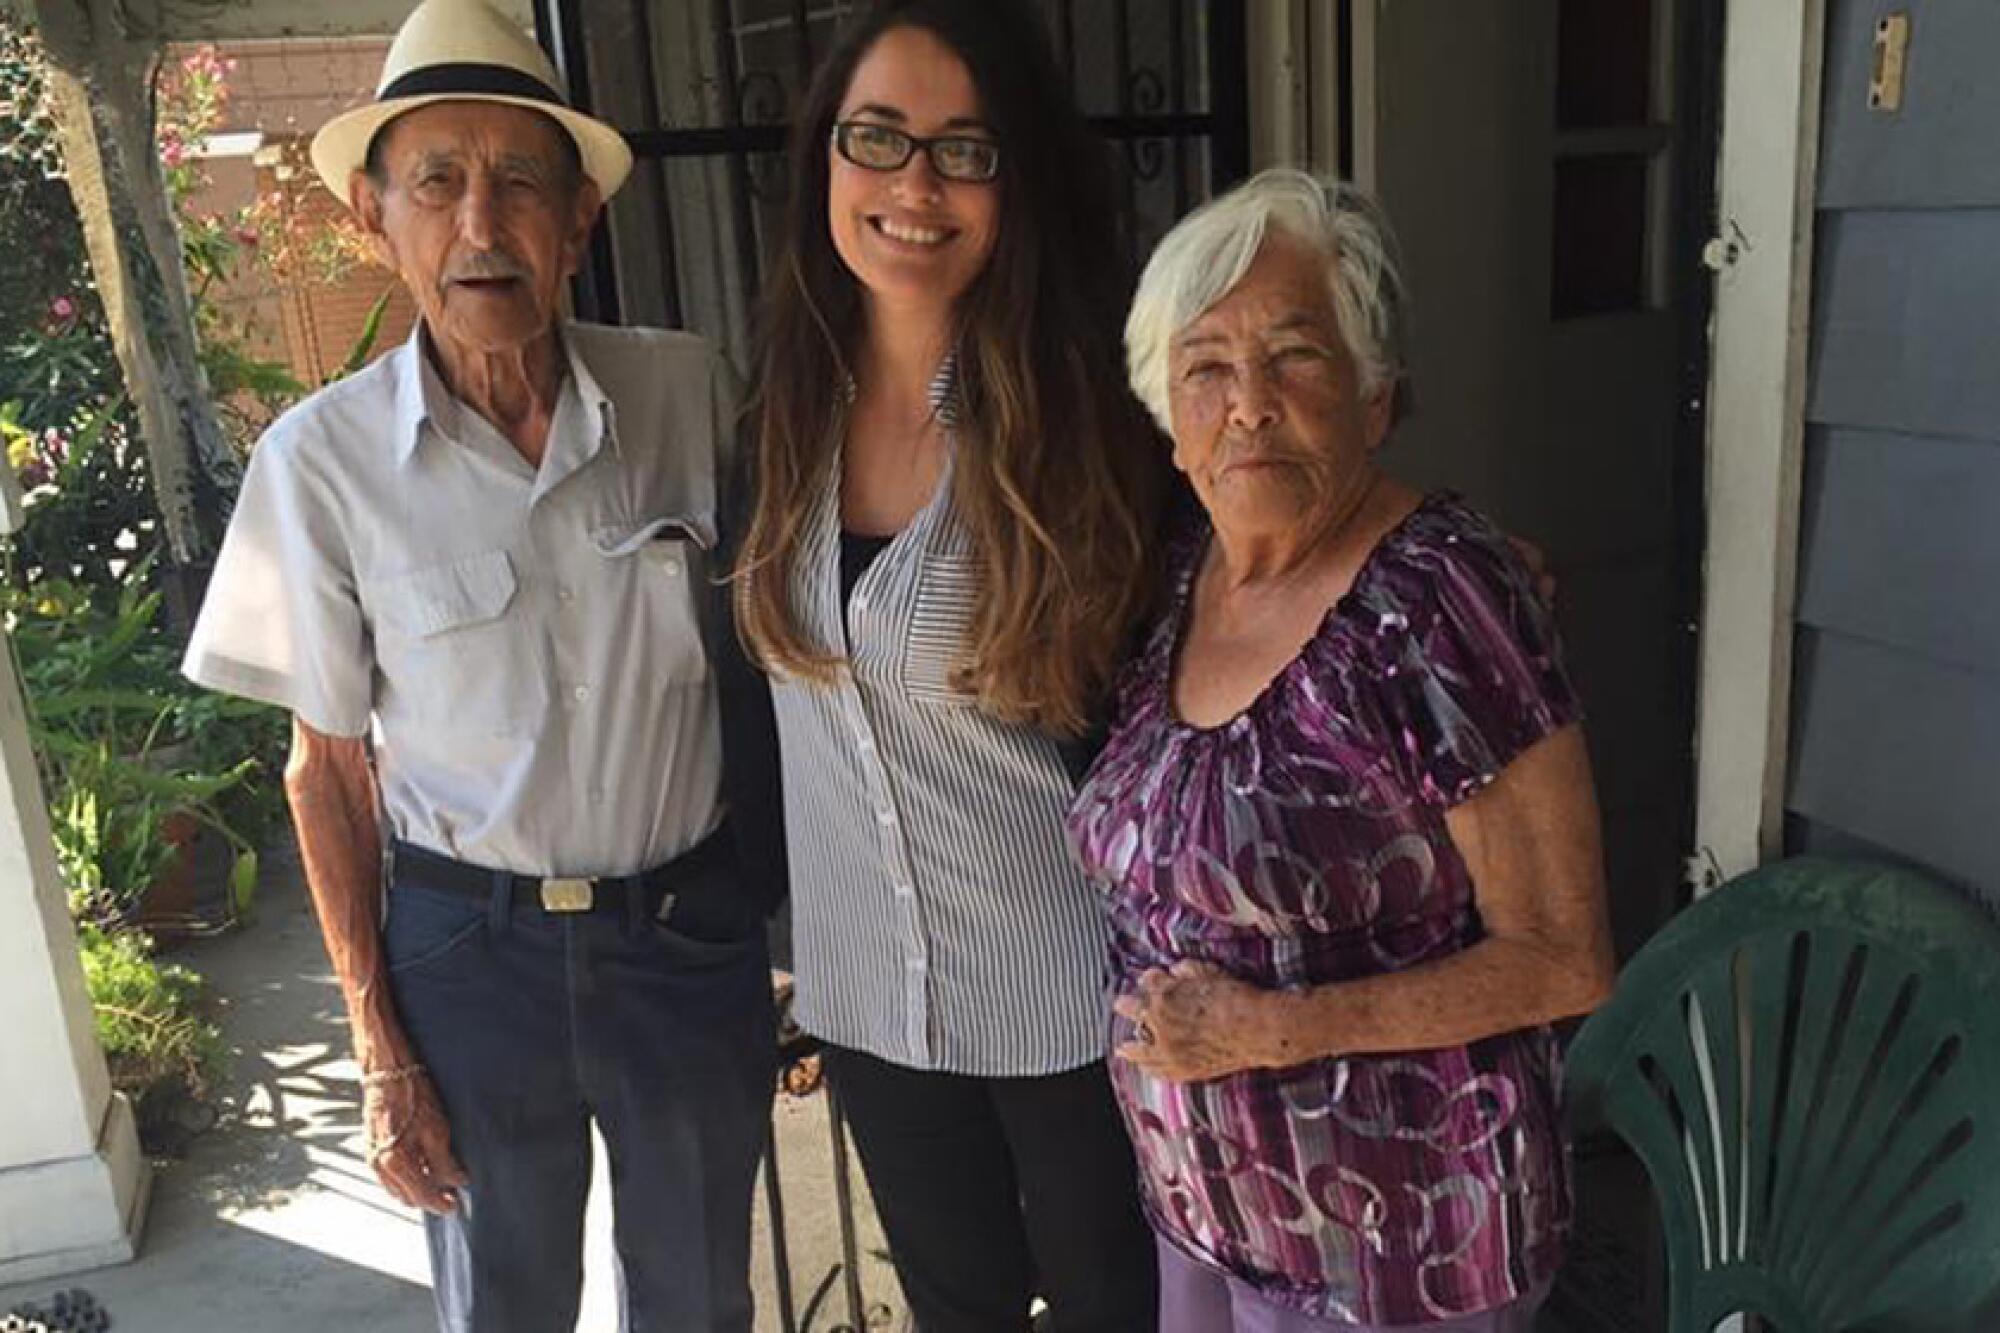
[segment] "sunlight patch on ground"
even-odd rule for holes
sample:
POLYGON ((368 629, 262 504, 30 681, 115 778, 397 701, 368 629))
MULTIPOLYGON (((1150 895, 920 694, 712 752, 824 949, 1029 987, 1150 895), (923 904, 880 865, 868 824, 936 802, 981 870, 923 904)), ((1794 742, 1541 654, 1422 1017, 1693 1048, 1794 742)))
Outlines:
POLYGON ((311 1185, 272 1205, 229 1211, 222 1217, 228 1224, 410 1283, 428 1286, 429 1278, 422 1226, 414 1212, 401 1208, 383 1194, 370 1175, 364 1180, 353 1175, 353 1158, 316 1153, 315 1158, 326 1158, 311 1171, 311 1185))

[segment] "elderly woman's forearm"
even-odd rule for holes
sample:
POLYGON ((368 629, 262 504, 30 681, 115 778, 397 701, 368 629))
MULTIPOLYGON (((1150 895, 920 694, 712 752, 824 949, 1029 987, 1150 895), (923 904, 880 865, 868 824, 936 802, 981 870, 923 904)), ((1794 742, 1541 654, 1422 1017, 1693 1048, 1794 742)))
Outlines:
POLYGON ((1269 1038, 1277 1061, 1453 1046, 1586 1013, 1605 998, 1616 976, 1606 912, 1598 815, 1582 727, 1571 723, 1521 752, 1483 790, 1451 811, 1447 818, 1454 846, 1472 875, 1475 903, 1487 936, 1463 951, 1408 970, 1273 997, 1269 1038))
POLYGON ((1270 1065, 1281 1067, 1323 1058, 1452 1047, 1586 1013, 1609 996, 1616 972, 1607 948, 1566 949, 1526 940, 1490 938, 1448 958, 1399 972, 1298 990, 1268 993, 1262 1042, 1270 1065))

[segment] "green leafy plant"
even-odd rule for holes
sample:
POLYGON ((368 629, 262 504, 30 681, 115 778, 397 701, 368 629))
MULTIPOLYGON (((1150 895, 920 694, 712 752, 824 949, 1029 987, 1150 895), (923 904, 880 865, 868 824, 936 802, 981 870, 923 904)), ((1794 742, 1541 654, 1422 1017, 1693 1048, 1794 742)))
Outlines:
POLYGON ((178 648, 160 622, 160 593, 147 589, 146 561, 136 561, 127 571, 127 581, 109 605, 84 586, 51 581, 11 599, 9 621, 51 808, 58 855, 78 918, 111 925, 127 917, 177 851, 166 822, 182 815, 226 838, 236 862, 228 896, 232 907, 247 907, 247 882, 254 883, 256 846, 281 818, 280 766, 285 729, 283 715, 275 709, 197 689, 178 675, 178 648))
MULTIPOLYGON (((117 1083, 138 1098, 143 1128, 153 1094, 180 1088, 197 1096, 211 1079, 221 1043, 198 1009, 199 980, 188 969, 156 960, 151 939, 125 928, 137 903, 175 862, 193 824, 224 840, 231 853, 224 898, 236 917, 248 910, 257 879, 257 850, 284 817, 280 777, 288 724, 281 711, 200 691, 178 675, 182 647, 161 616, 158 514, 140 436, 71 197, 41 49, 27 23, 0 9, 0 250, 0 445, 24 496, 25 528, 5 542, 0 609, 17 663, 102 1039, 117 1083)), ((155 134, 179 235, 203 369, 237 451, 246 455, 264 423, 306 391, 281 364, 257 356, 258 339, 225 293, 251 267, 267 278, 285 264, 307 276, 364 261, 368 250, 356 231, 312 225, 302 207, 306 173, 294 198, 261 200, 238 216, 202 212, 206 162, 199 145, 225 124, 230 62, 208 48, 172 60, 156 80, 155 134)), ((202 492, 202 523, 219 533, 230 499, 225 475, 202 492)))
POLYGON ((328 379, 329 384, 358 372, 366 366, 380 335, 382 323, 394 290, 393 286, 384 290, 372 304, 360 332, 341 365, 328 379))
POLYGON ((202 980, 188 967, 157 961, 151 939, 138 931, 110 932, 88 923, 79 926, 79 941, 86 984, 94 1006, 97 1034, 106 1054, 114 1086, 139 1096, 166 1085, 194 1096, 202 1095, 219 1070, 224 1050, 219 1030, 199 1012, 202 980))

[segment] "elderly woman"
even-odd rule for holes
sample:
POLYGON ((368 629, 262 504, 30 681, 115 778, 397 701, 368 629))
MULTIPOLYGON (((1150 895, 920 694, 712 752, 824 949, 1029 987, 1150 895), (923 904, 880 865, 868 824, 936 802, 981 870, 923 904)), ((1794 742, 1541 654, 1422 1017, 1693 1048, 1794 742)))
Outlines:
POLYGON ((1132 385, 1163 427, 1207 517, 1172 553, 1172 591, 1160 621, 1123 678, 1110 737, 1072 807, 1071 837, 1110 905, 1117 990, 1113 1079, 1135 1145, 1162 1266, 1162 1330, 1527 1329, 1559 1262, 1572 1204, 1557 1104, 1558 1050, 1547 1024, 1594 1007, 1612 982, 1595 801, 1576 697, 1563 671, 1554 628, 1518 556, 1490 523, 1450 494, 1419 495, 1378 470, 1376 456, 1406 400, 1398 341, 1401 294, 1384 222, 1364 196, 1293 172, 1267 172, 1188 217, 1164 240, 1146 271, 1125 331, 1132 385))

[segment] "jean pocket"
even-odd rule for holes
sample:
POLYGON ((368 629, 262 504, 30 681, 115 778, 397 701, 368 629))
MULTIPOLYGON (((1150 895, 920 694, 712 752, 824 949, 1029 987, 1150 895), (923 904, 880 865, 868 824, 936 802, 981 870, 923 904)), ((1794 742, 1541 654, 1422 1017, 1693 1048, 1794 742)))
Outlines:
POLYGON ((693 968, 720 968, 744 961, 765 945, 765 930, 761 924, 740 937, 724 939, 699 938, 655 920, 652 924, 653 938, 663 952, 678 965, 693 968))
POLYGON ((397 889, 390 892, 384 933, 384 949, 389 973, 398 975, 435 965, 452 956, 483 935, 487 922, 487 906, 474 900, 418 889, 397 889))

